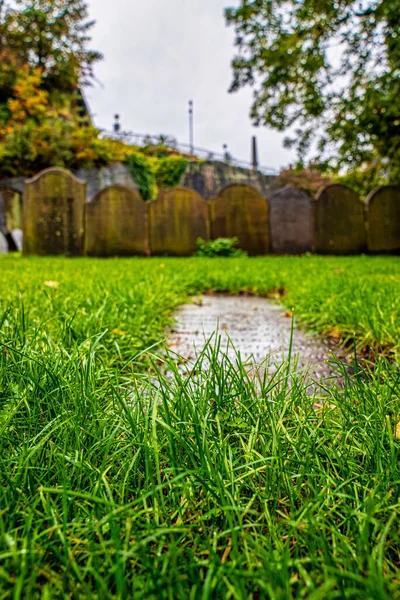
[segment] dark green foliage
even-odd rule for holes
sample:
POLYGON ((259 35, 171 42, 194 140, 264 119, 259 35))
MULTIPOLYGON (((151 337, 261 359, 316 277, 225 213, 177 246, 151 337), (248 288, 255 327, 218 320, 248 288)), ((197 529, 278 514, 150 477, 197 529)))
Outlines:
POLYGON ((154 198, 157 188, 156 180, 149 159, 139 152, 136 152, 127 158, 126 163, 132 177, 137 184, 141 195, 144 200, 150 200, 154 198))
POLYGON ((218 238, 214 240, 209 240, 207 241, 201 238, 197 239, 197 249, 196 256, 213 258, 216 257, 228 257, 235 258, 247 256, 247 253, 237 247, 238 243, 238 239, 236 236, 232 238, 218 238))
POLYGON ((88 18, 88 7, 85 0, 16 0, 12 8, 6 6, 4 0, 0 1, 0 53, 4 51, 8 61, 19 66, 27 65, 31 68, 40 68, 47 90, 55 89, 69 91, 80 83, 87 82, 93 78, 93 65, 103 57, 99 52, 88 49, 89 33, 95 22, 88 18))
POLYGON ((384 172, 380 164, 373 163, 363 168, 353 169, 349 170, 346 174, 335 177, 336 182, 344 184, 351 188, 359 194, 360 198, 365 199, 370 193, 376 189, 386 185, 389 180, 388 174, 384 172))
POLYGON ((250 85, 255 87, 255 98, 251 113, 254 122, 272 127, 281 131, 289 127, 295 127, 294 137, 286 143, 296 146, 301 157, 309 150, 311 142, 319 135, 319 156, 335 168, 342 165, 357 167, 378 158, 394 183, 400 180, 400 13, 398 0, 383 0, 360 2, 356 0, 345 0, 339 3, 332 0, 289 0, 283 3, 278 0, 241 0, 240 7, 226 10, 227 22, 235 27, 238 52, 232 63, 234 75, 231 91, 250 85))
POLYGON ((157 183, 160 188, 168 188, 178 186, 185 171, 189 161, 184 157, 172 155, 174 156, 165 157, 161 158, 154 163, 155 175, 157 183))
POLYGON ((181 156, 162 156, 161 158, 156 156, 148 156, 138 149, 127 158, 126 162, 131 175, 137 184, 144 200, 150 200, 156 197, 158 189, 168 188, 178 186, 188 163, 187 159, 181 156))

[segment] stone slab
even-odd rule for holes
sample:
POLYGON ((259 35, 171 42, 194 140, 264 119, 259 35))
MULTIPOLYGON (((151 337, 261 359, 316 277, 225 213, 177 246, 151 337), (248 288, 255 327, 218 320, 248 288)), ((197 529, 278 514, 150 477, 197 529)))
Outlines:
POLYGON ((315 251, 319 254, 326 254, 343 255, 364 253, 366 249, 366 234, 364 210, 364 205, 354 191, 342 184, 334 184, 326 187, 318 194, 315 205, 315 251))
POLYGON ((208 239, 210 234, 209 211, 207 203, 197 192, 182 187, 178 187, 162 191, 156 200, 152 201, 149 205, 150 239, 151 254, 156 255, 189 256, 196 252, 198 238, 208 239))
POLYGON ((94 198, 92 202, 86 205, 85 218, 85 254, 92 256, 121 256, 144 255, 149 254, 148 231, 148 207, 135 190, 122 186, 112 186, 102 191, 94 198))
POLYGON ((268 253, 270 248, 269 229, 269 211, 267 199, 262 197, 256 189, 250 186, 235 184, 227 187, 216 197, 210 201, 211 213, 211 228, 213 240, 220 237, 227 238, 237 237, 239 247, 252 255, 264 255, 268 253))
POLYGON ((275 191, 269 198, 270 214, 271 248, 272 252, 276 254, 301 254, 307 252, 311 252, 313 247, 314 217, 313 202, 311 197, 303 190, 291 187, 275 191))
POLYGON ((375 191, 366 199, 367 215, 367 239, 369 252, 374 253, 400 253, 400 186, 385 186, 375 191))

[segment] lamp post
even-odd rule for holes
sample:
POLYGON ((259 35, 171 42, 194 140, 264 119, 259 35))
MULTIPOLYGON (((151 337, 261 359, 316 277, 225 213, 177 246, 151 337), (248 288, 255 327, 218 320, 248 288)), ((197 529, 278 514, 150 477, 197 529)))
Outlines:
POLYGON ((115 134, 119 135, 121 129, 120 120, 120 116, 119 114, 115 114, 114 119, 114 126, 113 124, 114 132, 115 134))
POLYGON ((258 169, 258 153, 257 140, 256 136, 252 136, 252 166, 255 171, 259 170, 258 169))
POLYGON ((189 137, 190 153, 194 155, 194 109, 193 102, 191 99, 189 102, 189 137))

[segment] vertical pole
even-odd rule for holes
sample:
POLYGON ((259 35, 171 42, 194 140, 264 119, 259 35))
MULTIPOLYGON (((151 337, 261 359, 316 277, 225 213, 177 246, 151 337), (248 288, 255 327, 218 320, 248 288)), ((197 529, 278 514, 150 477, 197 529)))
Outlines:
POLYGON ((191 99, 189 102, 189 137, 190 153, 194 155, 194 113, 193 102, 191 99))
POLYGON ((119 134, 121 129, 120 120, 120 115, 116 114, 114 117, 114 124, 113 126, 115 134, 119 134))
POLYGON ((256 136, 253 136, 252 139, 252 165, 254 170, 257 170, 258 168, 258 155, 257 140, 256 136))

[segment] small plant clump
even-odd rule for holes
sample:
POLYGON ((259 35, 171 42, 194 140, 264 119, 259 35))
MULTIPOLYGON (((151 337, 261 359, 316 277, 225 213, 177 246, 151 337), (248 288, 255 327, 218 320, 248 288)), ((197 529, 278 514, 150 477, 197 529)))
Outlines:
POLYGON ((214 240, 205 240, 202 238, 198 238, 197 243, 197 249, 196 256, 212 258, 217 257, 226 257, 232 258, 247 257, 247 252, 237 247, 238 243, 238 237, 226 238, 221 237, 214 240))

